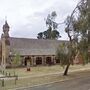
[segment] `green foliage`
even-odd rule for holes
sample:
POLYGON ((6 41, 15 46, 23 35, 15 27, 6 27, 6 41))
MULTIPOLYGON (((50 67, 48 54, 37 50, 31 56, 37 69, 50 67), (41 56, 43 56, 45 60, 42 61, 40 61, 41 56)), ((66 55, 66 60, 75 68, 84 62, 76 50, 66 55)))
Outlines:
POLYGON ((43 32, 42 32, 38 33, 37 39, 38 38, 39 39, 43 39, 43 32))
POLYGON ((47 26, 52 28, 52 30, 57 29, 58 25, 55 21, 55 19, 57 15, 55 11, 53 11, 50 15, 49 13, 46 20, 46 24, 47 26))
POLYGON ((59 24, 55 22, 55 19, 57 15, 55 11, 54 11, 50 14, 48 14, 46 21, 46 25, 48 28, 46 31, 38 33, 38 34, 37 38, 40 39, 58 39, 60 36, 58 30, 57 32, 58 25, 59 24))
POLYGON ((81 0, 77 5, 76 7, 71 14, 71 16, 68 16, 65 22, 66 25, 65 30, 69 38, 69 45, 67 45, 68 52, 67 54, 63 51, 67 51, 65 49, 66 46, 62 47, 59 47, 57 51, 57 57, 61 60, 61 64, 64 65, 66 64, 67 66, 65 70, 64 75, 67 75, 68 71, 68 69, 70 65, 75 57, 77 53, 77 52, 81 52, 80 53, 83 59, 83 62, 86 63, 90 62, 90 56, 88 54, 88 36, 89 36, 87 32, 88 32, 89 29, 90 31, 90 3, 88 4, 87 0, 81 0), (67 57, 67 61, 66 59, 67 57), (60 48, 62 49, 59 49, 60 48))
POLYGON ((90 62, 89 59, 88 46, 88 41, 86 39, 82 39, 79 43, 77 47, 79 52, 80 52, 81 55, 83 60, 83 64, 86 64, 90 62))
POLYGON ((59 45, 58 49, 57 47, 56 56, 59 60, 60 58, 60 62, 61 66, 67 65, 68 62, 69 64, 69 54, 67 46, 66 47, 65 43, 61 43, 63 44, 59 45))
POLYGON ((58 39, 59 36, 60 38, 59 32, 57 30, 53 30, 51 34, 52 34, 52 39, 58 39))
POLYGON ((75 24, 74 28, 76 28, 76 31, 81 34, 81 39, 79 43, 78 44, 78 49, 83 59, 83 63, 85 64, 90 62, 89 59, 88 46, 89 45, 88 42, 88 33, 87 33, 90 28, 90 9, 87 3, 87 0, 82 0, 80 5, 78 6, 79 14, 78 18, 75 24))
POLYGON ((16 53, 12 62, 12 63, 14 67, 19 66, 21 62, 21 58, 19 54, 17 53, 16 53))
POLYGON ((47 30, 43 32, 44 36, 44 39, 51 39, 52 37, 52 28, 50 27, 49 26, 48 30, 47 30))
POLYGON ((57 58, 60 59, 60 63, 62 66, 70 64, 73 64, 73 61, 77 53, 77 50, 75 46, 76 46, 73 42, 72 46, 69 42, 67 43, 63 43, 57 48, 56 55, 57 58))
MULTIPOLYGON (((81 33, 83 36, 87 33, 88 27, 89 25, 88 24, 90 23, 88 17, 89 19, 88 13, 88 9, 87 4, 82 1, 82 3, 78 6, 79 16, 78 14, 78 19, 76 20, 75 21, 74 25, 73 25, 75 29, 74 32, 76 29, 76 31, 81 33)), ((90 12, 90 11, 89 10, 89 12, 90 12)))
POLYGON ((87 33, 90 28, 90 9, 87 3, 87 0, 81 0, 81 1, 74 10, 71 15, 72 16, 68 16, 66 20, 66 26, 65 30, 69 38, 71 45, 72 47, 73 45, 72 46, 73 42, 72 44, 73 41, 78 44, 76 46, 77 51, 79 51, 82 56, 83 60, 83 62, 86 62, 84 63, 88 62, 88 33, 87 33))

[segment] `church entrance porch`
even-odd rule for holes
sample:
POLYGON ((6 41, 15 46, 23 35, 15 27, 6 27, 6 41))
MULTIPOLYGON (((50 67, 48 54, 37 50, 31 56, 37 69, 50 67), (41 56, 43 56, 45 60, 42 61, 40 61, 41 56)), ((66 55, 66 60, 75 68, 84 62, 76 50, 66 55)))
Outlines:
POLYGON ((30 63, 31 61, 30 62, 31 58, 28 56, 26 56, 24 60, 24 66, 27 66, 28 62, 30 63))

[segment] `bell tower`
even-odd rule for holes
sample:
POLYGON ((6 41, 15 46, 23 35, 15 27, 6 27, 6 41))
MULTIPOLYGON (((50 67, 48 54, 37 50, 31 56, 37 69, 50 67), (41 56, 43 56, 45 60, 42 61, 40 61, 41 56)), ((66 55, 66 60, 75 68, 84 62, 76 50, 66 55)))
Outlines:
POLYGON ((8 21, 5 21, 5 25, 4 23, 2 30, 3 28, 3 32, 1 36, 2 50, 2 61, 1 66, 2 64, 3 68, 6 68, 8 66, 9 60, 10 46, 9 34, 9 30, 10 28, 7 22, 8 21))
POLYGON ((10 37, 9 36, 9 28, 10 28, 6 20, 5 23, 3 26, 3 32, 6 38, 10 37))

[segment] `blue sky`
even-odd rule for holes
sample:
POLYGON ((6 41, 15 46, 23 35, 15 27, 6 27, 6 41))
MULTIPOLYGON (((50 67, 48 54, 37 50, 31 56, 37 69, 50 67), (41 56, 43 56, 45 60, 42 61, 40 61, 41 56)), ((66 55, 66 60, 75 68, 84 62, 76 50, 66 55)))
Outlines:
MULTIPOLYGON (((10 25, 10 36, 15 37, 33 38, 36 38, 39 31, 40 32, 45 31, 47 28, 45 24, 45 19, 49 13, 53 12, 51 11, 56 11, 57 15, 57 22, 61 23, 62 22, 65 20, 68 15, 70 15, 73 10, 79 1, 80 0, 0 0, 0 36, 2 32, 2 27, 5 21, 5 17, 7 17, 8 24, 10 25)), ((58 30, 59 30, 60 33, 62 37, 61 39, 68 39, 67 34, 64 33, 64 25, 60 25, 58 30)))

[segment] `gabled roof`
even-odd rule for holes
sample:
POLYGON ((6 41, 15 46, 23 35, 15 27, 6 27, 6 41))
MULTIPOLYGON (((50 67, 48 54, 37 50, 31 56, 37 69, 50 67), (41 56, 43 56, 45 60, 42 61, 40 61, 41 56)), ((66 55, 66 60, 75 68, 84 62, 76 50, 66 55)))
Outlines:
POLYGON ((20 54, 21 55, 55 55, 57 49, 60 44, 64 42, 67 43, 68 41, 61 40, 63 41, 59 40, 51 40, 37 39, 33 39, 21 38, 17 38, 11 37, 10 40, 10 48, 12 53, 14 51, 20 54))

